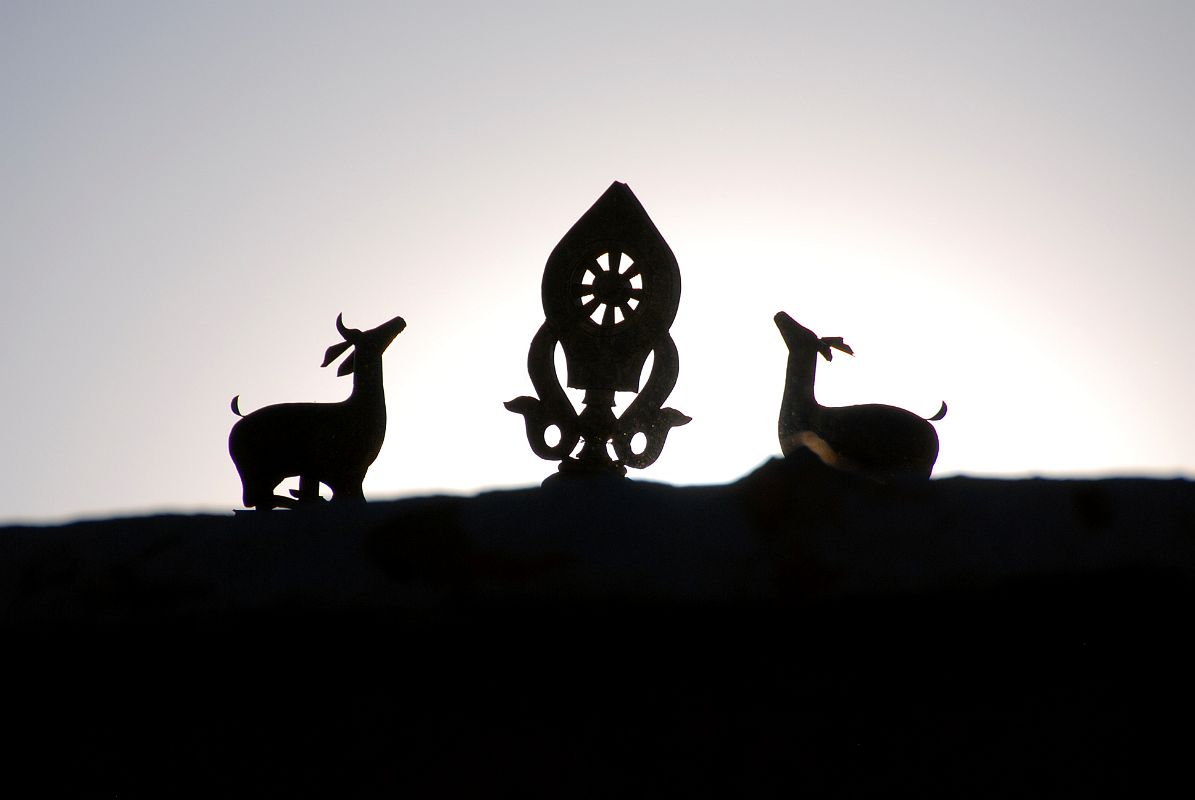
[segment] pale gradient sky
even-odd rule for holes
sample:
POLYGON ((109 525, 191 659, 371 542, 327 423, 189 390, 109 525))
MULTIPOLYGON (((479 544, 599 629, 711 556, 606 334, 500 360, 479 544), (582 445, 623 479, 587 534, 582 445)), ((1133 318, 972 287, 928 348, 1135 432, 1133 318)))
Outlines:
POLYGON ((240 485, 226 448, 233 394, 247 411, 274 402, 344 398, 351 382, 318 367, 338 314, 361 329, 401 314, 409 323, 384 360, 391 428, 364 489, 374 499, 536 484, 556 466, 533 456, 505 400, 531 391, 525 351, 542 320, 539 283, 550 249, 613 180, 628 182, 678 256, 684 291, 672 333, 680 352, 680 378, 668 403, 693 417, 640 479, 688 484, 731 481, 779 451, 775 429, 786 353, 770 318, 781 308, 821 335, 842 335, 858 355, 818 367, 819 400, 828 405, 886 401, 928 416, 947 400, 936 476, 1195 475, 1195 434, 1191 423, 1195 224, 1195 4, 1184 2, 469 3, 15 2, 0 3, 0 262, 3 266, 0 521, 239 507, 240 485))

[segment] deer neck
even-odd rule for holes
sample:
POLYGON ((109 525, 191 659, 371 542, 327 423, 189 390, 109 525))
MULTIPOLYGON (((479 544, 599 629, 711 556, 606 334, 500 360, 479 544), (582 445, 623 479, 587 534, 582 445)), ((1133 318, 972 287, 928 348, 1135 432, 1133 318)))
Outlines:
POLYGON ((780 415, 782 425, 786 425, 791 429, 809 429, 815 423, 820 407, 815 399, 814 388, 816 366, 818 354, 815 348, 795 348, 790 351, 787 364, 786 380, 780 415))
POLYGON ((385 403, 382 368, 380 360, 365 367, 358 365, 353 374, 353 387, 348 402, 356 406, 369 407, 380 406, 384 413, 385 403))

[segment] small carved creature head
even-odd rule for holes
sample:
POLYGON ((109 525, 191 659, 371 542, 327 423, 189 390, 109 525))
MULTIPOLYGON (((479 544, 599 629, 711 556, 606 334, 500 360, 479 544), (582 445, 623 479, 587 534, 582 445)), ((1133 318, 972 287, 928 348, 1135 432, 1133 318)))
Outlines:
POLYGON ((336 321, 336 328, 345 341, 333 345, 328 348, 321 366, 326 367, 352 346, 356 348, 342 363, 336 372, 338 376, 348 375, 354 371, 358 363, 364 364, 379 360, 384 352, 397 335, 405 329, 406 323, 401 317, 397 317, 373 329, 366 331, 347 328, 344 324, 340 313, 336 321))
POLYGON ((853 350, 841 337, 819 337, 813 332, 796 322, 786 313, 782 311, 777 313, 774 317, 774 321, 781 334, 783 339, 790 352, 797 352, 809 348, 815 348, 827 361, 831 361, 833 356, 832 349, 836 349, 849 355, 854 355, 853 350))

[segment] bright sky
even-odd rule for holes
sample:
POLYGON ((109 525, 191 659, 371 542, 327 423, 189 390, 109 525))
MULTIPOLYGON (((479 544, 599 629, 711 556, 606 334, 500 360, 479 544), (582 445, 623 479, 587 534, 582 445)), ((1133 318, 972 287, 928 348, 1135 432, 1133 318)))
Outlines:
POLYGON ((1195 430, 1190 421, 1195 285, 1195 5, 1187 2, 636 2, 574 3, 4 2, 0 7, 0 259, 4 272, 0 353, 8 379, 0 403, 0 521, 169 510, 229 510, 240 505, 240 482, 226 450, 234 394, 245 411, 282 401, 343 399, 352 380, 318 367, 340 311, 350 326, 368 328, 401 314, 409 324, 385 357, 390 431, 364 487, 372 499, 536 484, 556 468, 530 453, 521 420, 501 403, 531 391, 526 350, 543 317, 538 292, 552 246, 614 180, 628 182, 678 256, 684 289, 672 334, 680 353, 680 378, 668 403, 694 418, 672 432, 659 462, 633 477, 682 484, 732 481, 779 451, 775 428, 787 354, 771 318, 780 309, 823 336, 843 336, 858 355, 819 365, 818 397, 827 406, 883 401, 929 416, 946 400, 937 475, 1195 475, 1195 430))

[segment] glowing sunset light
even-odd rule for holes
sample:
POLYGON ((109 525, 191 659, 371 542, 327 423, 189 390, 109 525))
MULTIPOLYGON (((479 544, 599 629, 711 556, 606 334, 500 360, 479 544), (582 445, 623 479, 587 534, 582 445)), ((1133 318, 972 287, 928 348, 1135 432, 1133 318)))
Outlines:
MULTIPOLYGON (((502 402, 528 392, 527 347, 544 317, 539 283, 551 248, 613 180, 629 184, 677 256, 684 288, 671 334, 679 351, 680 377, 668 402, 693 418, 671 433, 660 460, 631 478, 684 484, 732 481, 780 451, 775 428, 787 353, 771 319, 781 309, 821 336, 843 336, 857 354, 818 365, 817 394, 822 404, 891 403, 927 417, 948 402, 935 476, 1195 475, 1190 344, 1194 339, 1195 108, 1188 84, 1195 67, 1195 7, 1172 3, 620 4, 548 8, 520 3, 370 7, 244 5, 11 6, 0 12, 0 262, 5 266, 3 362, 9 378, 0 403, 0 520, 168 510, 228 510, 239 505, 241 487, 226 448, 234 394, 246 412, 275 402, 342 400, 350 384, 318 366, 342 312, 347 325, 367 329, 401 314, 409 326, 385 355, 388 437, 363 487, 370 499, 537 484, 556 467, 528 451, 521 422, 502 402)), ((618 323, 641 289, 621 253, 589 272, 593 321, 618 323)))

